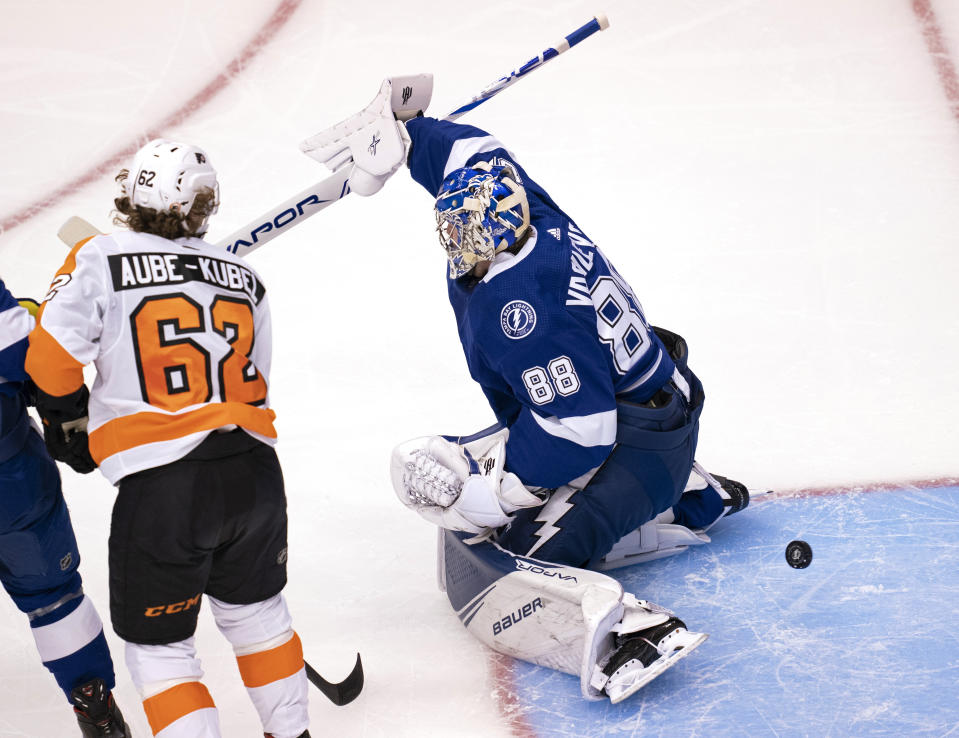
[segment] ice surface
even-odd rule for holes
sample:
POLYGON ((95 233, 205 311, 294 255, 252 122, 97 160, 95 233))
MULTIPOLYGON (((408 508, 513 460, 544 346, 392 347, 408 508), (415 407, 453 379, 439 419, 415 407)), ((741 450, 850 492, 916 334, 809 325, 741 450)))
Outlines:
MULTIPOLYGON (((203 144, 220 172, 223 203, 210 234, 214 241, 327 173, 297 151, 297 142, 363 107, 390 73, 434 72, 434 112, 441 115, 601 11, 612 25, 463 119, 495 132, 610 257, 639 293, 650 320, 685 335, 708 396, 699 449, 703 465, 755 485, 790 489, 955 477, 959 399, 959 264, 955 215, 959 194, 959 96, 947 72, 959 59, 959 5, 942 0, 608 2, 604 7, 573 0, 459 6, 422 0, 174 2, 151 6, 148 22, 120 1, 3 3, 0 52, 0 274, 20 294, 40 295, 65 254, 55 231, 73 213, 108 228, 113 168, 94 173, 136 142, 159 133, 203 144), (932 9, 944 50, 932 52, 924 9, 932 9), (58 189, 68 193, 23 215, 58 189)), ((433 583, 434 531, 395 502, 387 477, 389 450, 403 439, 434 432, 465 433, 488 425, 492 416, 466 372, 445 294, 444 263, 433 236, 429 197, 401 173, 375 199, 347 198, 250 257, 270 288, 276 335, 272 388, 291 512, 289 601, 310 662, 330 679, 345 677, 357 650, 363 653, 368 685, 355 704, 337 709, 316 695, 311 706, 315 734, 340 736, 529 735, 777 735, 949 734, 959 723, 956 675, 956 491, 948 488, 768 500, 716 532, 715 543, 685 556, 620 572, 628 587, 675 608, 713 636, 705 646, 637 698, 616 707, 583 705, 565 677, 492 658, 463 631, 433 583), (810 541, 816 557, 807 571, 787 568, 781 550, 796 536, 810 541)), ((0 599, 0 736, 73 736, 73 719, 36 656, 26 623, 9 601, 0 599)), ((80 541, 86 590, 107 618, 106 541, 113 491, 97 474, 81 478, 64 468, 65 487, 80 541)), ((256 735, 256 720, 227 647, 203 611, 197 640, 226 736, 256 735)), ((118 696, 139 736, 150 734, 112 635, 119 674, 118 696)))

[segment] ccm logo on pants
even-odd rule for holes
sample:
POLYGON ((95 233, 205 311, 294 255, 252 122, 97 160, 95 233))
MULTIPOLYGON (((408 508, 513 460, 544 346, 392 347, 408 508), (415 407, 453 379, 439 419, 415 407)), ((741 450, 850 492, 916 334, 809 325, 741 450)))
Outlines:
POLYGON ((188 610, 193 607, 198 605, 201 597, 201 593, 187 600, 171 604, 151 607, 146 608, 144 613, 146 617, 154 617, 166 614, 174 614, 188 610))

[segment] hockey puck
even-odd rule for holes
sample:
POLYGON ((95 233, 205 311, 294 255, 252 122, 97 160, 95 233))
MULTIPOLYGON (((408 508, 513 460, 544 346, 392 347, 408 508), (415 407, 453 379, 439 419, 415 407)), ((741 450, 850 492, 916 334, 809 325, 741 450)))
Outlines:
POLYGON ((812 550, 809 544, 802 540, 794 540, 789 543, 785 550, 785 557, 788 564, 792 567, 798 569, 802 569, 809 566, 813 558, 812 550))

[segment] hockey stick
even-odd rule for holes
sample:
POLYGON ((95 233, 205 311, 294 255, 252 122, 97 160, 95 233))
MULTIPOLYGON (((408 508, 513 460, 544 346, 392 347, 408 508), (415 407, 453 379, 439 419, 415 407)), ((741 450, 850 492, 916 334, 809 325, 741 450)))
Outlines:
POLYGON ((522 77, 536 69, 552 59, 568 50, 598 31, 605 30, 610 25, 605 15, 600 14, 553 46, 544 51, 507 75, 490 84, 468 102, 457 108, 446 116, 443 120, 454 121, 515 83, 522 77))
MULTIPOLYGON (((290 228, 308 218, 349 194, 348 180, 351 167, 343 167, 329 177, 287 199, 262 215, 251 223, 217 242, 216 245, 234 253, 245 256, 290 228)), ((514 84, 521 78, 563 53, 595 33, 608 28, 609 23, 605 15, 600 14, 558 42, 507 75, 490 84, 468 102, 450 112, 443 120, 453 121, 472 110, 514 84)))
MULTIPOLYGON (((348 180, 351 168, 345 166, 327 178, 303 190, 277 205, 249 224, 218 241, 215 245, 237 254, 245 256, 295 225, 317 213, 349 194, 348 180)), ((467 102, 449 113, 443 120, 453 121, 500 93, 523 77, 597 32, 608 28, 609 23, 605 15, 600 14, 558 42, 507 75, 496 80, 467 102)), ((65 229, 83 228, 90 235, 96 235, 97 229, 79 217, 74 216, 59 230, 62 235, 65 229)), ((71 248, 82 238, 69 241, 61 235, 61 239, 71 248)))
POLYGON ((323 678, 309 663, 304 661, 307 676, 310 682, 315 686, 332 702, 338 706, 343 706, 353 701, 361 692, 364 685, 364 674, 359 652, 353 669, 346 679, 338 683, 332 683, 323 678))

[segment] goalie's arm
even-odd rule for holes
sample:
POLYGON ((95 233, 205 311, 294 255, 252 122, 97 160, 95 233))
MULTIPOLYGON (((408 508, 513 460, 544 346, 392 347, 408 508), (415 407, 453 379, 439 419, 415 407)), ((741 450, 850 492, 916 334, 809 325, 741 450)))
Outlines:
MULTIPOLYGON (((377 179, 384 176, 375 169, 360 167, 361 174, 351 181, 353 172, 348 165, 351 156, 342 154, 342 145, 339 153, 321 153, 334 171, 332 176, 268 211, 251 223, 216 243, 221 246, 243 256, 350 193, 350 184, 358 185, 363 191, 353 188, 359 194, 373 194, 365 191, 363 180, 369 181, 376 190, 377 179)), ((497 79, 469 101, 448 113, 443 120, 452 121, 487 101, 531 72, 597 32, 608 28, 609 23, 604 15, 598 15, 554 45, 548 48, 505 76, 497 79)), ((408 120, 427 108, 432 91, 432 76, 424 74, 391 78, 391 110, 400 121, 408 120)), ((342 125, 352 119, 348 120, 303 142, 304 149, 319 149, 327 144, 317 139, 339 128, 340 138, 349 137, 342 125)), ((350 144, 350 151, 358 151, 368 165, 374 164, 362 152, 375 141, 371 131, 370 141, 358 136, 350 144)), ((377 104, 378 96, 365 111, 377 104)))

